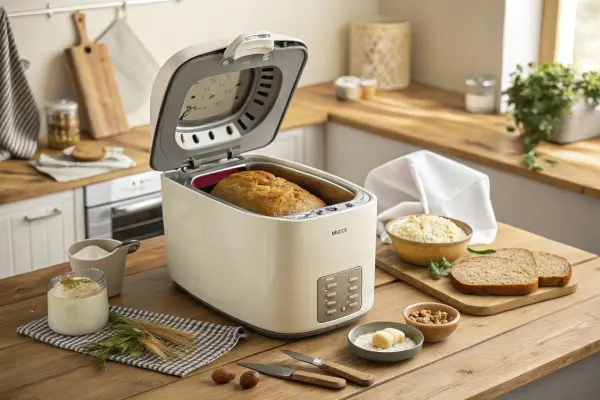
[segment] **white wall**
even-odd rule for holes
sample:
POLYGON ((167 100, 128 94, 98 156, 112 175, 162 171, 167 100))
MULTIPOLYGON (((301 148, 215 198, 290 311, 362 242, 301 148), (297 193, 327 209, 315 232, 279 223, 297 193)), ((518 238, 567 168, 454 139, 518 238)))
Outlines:
MULTIPOLYGON (((253 1, 237 0, 182 0, 178 2, 131 6, 127 14, 128 23, 160 64, 176 51, 186 46, 224 36, 234 37, 243 32, 262 29, 294 36, 305 40, 309 49, 309 60, 300 84, 304 85, 331 80, 345 72, 347 61, 347 24, 351 19, 377 13, 378 0, 257 0, 253 1)), ((75 44, 76 37, 69 12, 55 15, 50 19, 45 16, 19 17, 10 20, 21 56, 33 63, 27 74, 40 108, 49 100, 65 97, 74 98, 71 80, 62 50, 75 44)), ((88 30, 91 39, 95 38, 108 26, 115 16, 113 9, 86 10, 88 30)), ((8 12, 46 7, 46 0, 0 0, 0 7, 4 7, 8 12)), ((50 2, 54 7, 99 2, 104 0, 62 0, 50 2)))
POLYGON ((466 76, 472 73, 491 73, 497 77, 501 76, 502 59, 505 0, 454 0, 450 1, 436 0, 380 0, 380 12, 411 21, 413 29, 412 77, 415 81, 451 90, 464 91, 464 81, 466 76))

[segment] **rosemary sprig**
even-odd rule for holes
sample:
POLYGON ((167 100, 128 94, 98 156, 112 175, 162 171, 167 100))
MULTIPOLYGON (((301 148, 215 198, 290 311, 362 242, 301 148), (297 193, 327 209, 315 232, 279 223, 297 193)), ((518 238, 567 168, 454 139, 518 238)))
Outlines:
POLYGON ((115 335, 87 345, 86 350, 98 358, 98 366, 101 371, 105 371, 106 360, 111 356, 128 355, 136 358, 148 352, 164 359, 185 357, 195 346, 197 333, 181 331, 161 324, 124 317, 115 313, 109 313, 109 323, 111 328, 117 331, 115 335))

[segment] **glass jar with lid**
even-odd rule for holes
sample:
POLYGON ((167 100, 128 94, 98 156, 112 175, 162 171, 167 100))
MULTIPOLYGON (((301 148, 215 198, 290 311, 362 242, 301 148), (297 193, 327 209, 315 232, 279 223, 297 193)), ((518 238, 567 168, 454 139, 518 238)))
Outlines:
POLYGON ((495 79, 492 75, 482 74, 468 76, 465 81, 466 87, 465 107, 468 112, 489 114, 495 112, 495 79))
POLYGON ((80 127, 78 113, 78 104, 74 101, 67 99, 62 99, 49 103, 46 107, 46 114, 48 138, 48 143, 49 147, 62 150, 78 143, 80 139, 80 127))

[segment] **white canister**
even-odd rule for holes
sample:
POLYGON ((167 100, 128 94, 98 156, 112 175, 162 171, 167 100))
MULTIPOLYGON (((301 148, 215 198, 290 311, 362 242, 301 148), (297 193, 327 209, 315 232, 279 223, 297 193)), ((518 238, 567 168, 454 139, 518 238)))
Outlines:
POLYGON ((489 114, 495 112, 495 81, 494 77, 490 75, 481 74, 469 76, 465 81, 466 86, 465 103, 466 110, 472 113, 489 114))

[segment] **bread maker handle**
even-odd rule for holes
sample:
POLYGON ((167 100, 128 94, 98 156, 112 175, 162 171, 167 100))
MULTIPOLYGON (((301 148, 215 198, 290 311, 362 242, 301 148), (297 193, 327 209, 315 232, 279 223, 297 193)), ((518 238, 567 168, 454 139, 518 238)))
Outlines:
POLYGON ((130 214, 147 210, 162 205, 162 198, 158 198, 150 199, 138 202, 133 204, 122 206, 112 208, 112 212, 113 216, 118 216, 130 214))
POLYGON ((231 60, 235 60, 250 55, 261 54, 265 55, 273 51, 274 47, 274 40, 269 32, 258 32, 250 34, 241 34, 225 49, 221 63, 226 66, 231 60))

